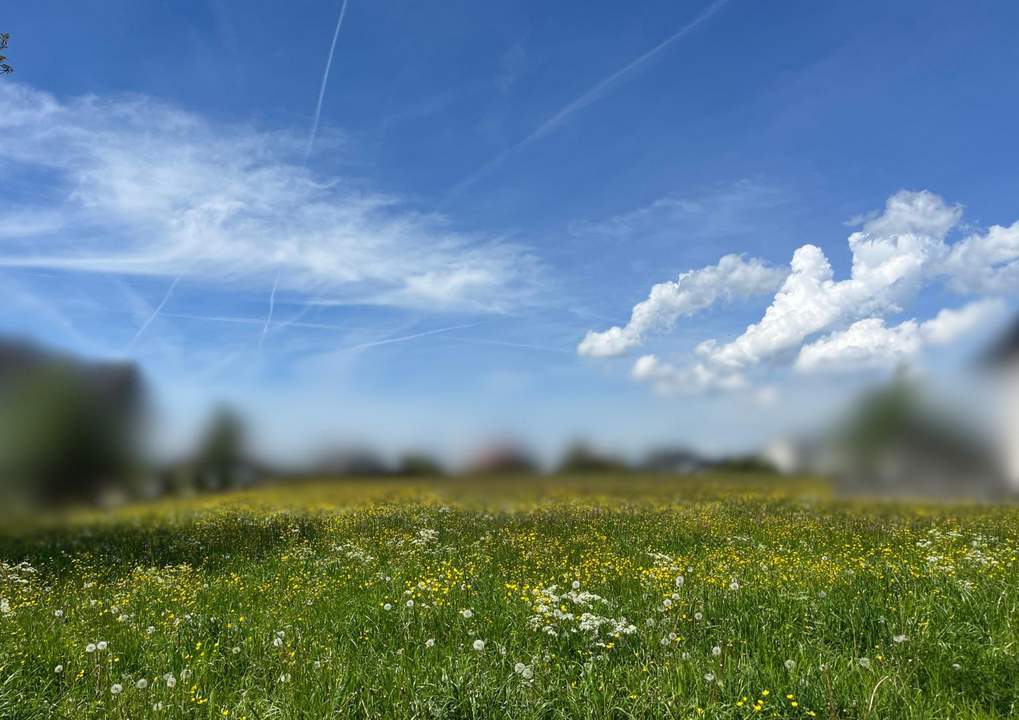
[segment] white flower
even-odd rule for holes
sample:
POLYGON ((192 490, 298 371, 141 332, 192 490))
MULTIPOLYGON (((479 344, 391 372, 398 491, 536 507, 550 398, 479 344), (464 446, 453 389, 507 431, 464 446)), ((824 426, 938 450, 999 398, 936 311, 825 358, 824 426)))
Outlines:
POLYGON ((175 687, 177 682, 176 678, 171 674, 164 675, 164 680, 167 688, 171 689, 175 687))
POLYGON ((794 670, 796 666, 796 662, 792 659, 788 659, 784 661, 784 665, 787 670, 790 671, 794 670))
POLYGON ((280 683, 286 683, 290 681, 291 679, 291 674, 289 673, 284 673, 280 675, 279 680, 280 683))
POLYGON ((514 673, 521 674, 525 670, 527 666, 521 662, 517 662, 514 666, 514 673))
POLYGON ((160 712, 163 710, 164 706, 162 702, 161 701, 153 704, 152 709, 156 712, 160 712))
POLYGON ((696 612, 694 615, 694 619, 698 621, 702 620, 704 615, 700 612, 696 612))
POLYGON ((148 686, 148 681, 144 678, 140 678, 136 683, 136 688, 140 690, 145 690, 148 686))
POLYGON ((952 668, 957 671, 961 670, 961 665, 958 663, 952 663, 952 668))
POLYGON ((392 607, 391 603, 386 602, 383 606, 384 611, 389 611, 393 608, 392 607))
POLYGON ((675 582, 675 586, 678 588, 683 586, 685 581, 684 575, 680 575, 676 577, 675 582))
POLYGON ((151 625, 146 628, 146 634, 151 635, 155 633, 156 629, 154 626, 151 625))
POLYGON ((722 651, 721 647, 719 646, 714 646, 711 651, 713 656, 717 657, 721 655, 722 651))
POLYGON ((473 617, 473 611, 469 609, 465 609, 461 611, 462 618, 469 619, 473 617))
POLYGON ((730 584, 729 587, 730 590, 734 591, 738 590, 740 586, 739 585, 738 581, 734 579, 730 584))
POLYGON ((98 650, 103 651, 107 649, 108 645, 107 641, 99 641, 96 646, 98 650))
POLYGON ((689 660, 691 656, 689 652, 684 651, 681 655, 682 660, 687 661, 689 660))
POLYGON ((900 634, 893 637, 893 641, 898 644, 904 642, 909 638, 904 634, 900 634))
POLYGON ((667 637, 663 637, 660 641, 660 643, 663 647, 668 645, 670 641, 667 637))
POLYGON ((114 695, 122 693, 123 687, 118 683, 116 683, 111 686, 110 691, 114 695))
POLYGON ((573 590, 577 590, 580 588, 581 584, 578 580, 574 580, 571 585, 571 586, 573 590))
POLYGON ((826 591, 821 590, 823 591, 819 591, 818 596, 820 599, 824 599, 828 597, 826 591))
POLYGON ((672 606, 672 601, 670 598, 666 598, 663 602, 663 606, 667 608, 672 606))
POLYGON ((415 604, 413 599, 408 599, 406 602, 406 607, 411 608, 413 608, 415 604))
POLYGON ((180 675, 180 679, 185 682, 186 682, 191 678, 192 674, 190 670, 185 668, 185 669, 181 671, 180 675))
POLYGON ((313 662, 313 669, 317 670, 321 669, 321 662, 317 660, 313 662))
POLYGON ((870 667, 871 662, 869 658, 865 657, 861 657, 858 659, 858 663, 862 668, 867 669, 870 667))
POLYGON ((484 651, 485 647, 485 640, 477 639, 473 642, 472 646, 474 650, 479 652, 484 651))
POLYGON ((232 649, 232 653, 236 655, 240 653, 241 649, 239 646, 234 646, 232 649))
POLYGON ((88 643, 85 649, 87 653, 93 653, 96 651, 97 647, 94 643, 88 643))
POLYGON ((531 667, 525 667, 521 674, 525 680, 529 680, 533 678, 533 671, 531 667))
POLYGON ((430 638, 426 640, 425 645, 430 648, 434 646, 435 644, 435 640, 431 638, 430 638))
POLYGON ((715 676, 713 673, 709 672, 704 674, 704 678, 706 682, 710 683, 714 681, 715 680, 715 676))
POLYGON ((54 669, 54 673, 58 674, 62 673, 64 668, 62 664, 57 664, 54 669))
POLYGON ((275 637, 272 642, 273 646, 276 647, 281 647, 283 644, 283 640, 279 637, 275 637))
POLYGON ((54 617, 58 618, 62 618, 64 614, 64 611, 60 609, 54 611, 54 617))

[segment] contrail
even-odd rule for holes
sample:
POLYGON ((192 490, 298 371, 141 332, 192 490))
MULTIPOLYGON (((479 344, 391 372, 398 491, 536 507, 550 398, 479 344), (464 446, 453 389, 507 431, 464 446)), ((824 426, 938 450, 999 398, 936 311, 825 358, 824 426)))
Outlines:
POLYGON ((570 116, 601 98, 605 92, 635 70, 648 62, 675 42, 688 34, 722 8, 730 0, 716 0, 689 23, 660 43, 621 68, 601 80, 589 90, 561 109, 526 137, 501 153, 452 188, 448 194, 446 200, 456 196, 498 167, 508 158, 525 148, 533 142, 547 135, 557 128, 570 116))
POLYGON ((457 330, 475 327, 484 324, 483 322, 475 322, 477 323, 465 324, 435 329, 409 335, 361 343, 343 348, 340 350, 354 350, 383 345, 387 344, 403 342, 431 335, 449 332, 457 330))
POLYGON ((271 323, 274 309, 275 299, 277 289, 280 277, 280 272, 277 272, 269 299, 269 308, 260 338, 258 346, 261 351, 263 345, 271 323))
POLYGON ((172 282, 159 304, 138 330, 131 340, 128 346, 128 350, 132 349, 136 342, 154 320, 160 313, 168 301, 174 289, 183 275, 179 273, 172 282))
POLYGON ((339 32, 342 25, 345 14, 347 8, 348 0, 343 0, 343 2, 335 29, 320 87, 314 118, 305 153, 305 164, 310 155, 317 133, 324 96, 333 59, 339 32))

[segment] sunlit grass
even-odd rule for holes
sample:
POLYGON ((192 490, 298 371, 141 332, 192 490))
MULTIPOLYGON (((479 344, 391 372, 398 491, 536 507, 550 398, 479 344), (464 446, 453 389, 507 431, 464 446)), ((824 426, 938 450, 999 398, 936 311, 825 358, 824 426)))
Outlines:
POLYGON ((751 478, 598 477, 559 482, 534 479, 350 482, 279 488, 129 508, 107 515, 83 514, 31 531, 9 532, 0 542, 0 718, 618 717, 696 717, 983 718, 1012 716, 1019 700, 1019 561, 1019 510, 1010 507, 861 505, 833 501, 816 481, 783 484, 751 478))

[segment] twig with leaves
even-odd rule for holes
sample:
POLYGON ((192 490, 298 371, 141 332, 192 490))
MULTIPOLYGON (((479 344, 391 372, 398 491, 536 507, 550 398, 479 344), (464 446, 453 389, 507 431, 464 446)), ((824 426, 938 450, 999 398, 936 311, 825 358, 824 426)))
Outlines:
MULTIPOLYGON (((0 53, 0 74, 4 75, 13 73, 14 69, 11 65, 7 63, 7 56, 0 53)), ((7 49, 10 37, 9 33, 3 32, 5 33, 0 33, 0 51, 7 49)))

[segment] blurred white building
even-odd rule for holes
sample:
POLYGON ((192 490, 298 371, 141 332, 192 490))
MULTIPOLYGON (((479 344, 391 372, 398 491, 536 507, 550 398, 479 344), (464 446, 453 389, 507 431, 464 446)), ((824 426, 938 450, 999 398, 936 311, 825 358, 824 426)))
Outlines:
POLYGON ((999 441, 1002 453, 1003 466, 1009 483, 1012 489, 1019 490, 1019 319, 1018 317, 1009 330, 993 348, 988 357, 989 363, 993 369, 1000 387, 999 396, 1001 420, 999 427, 999 441))

